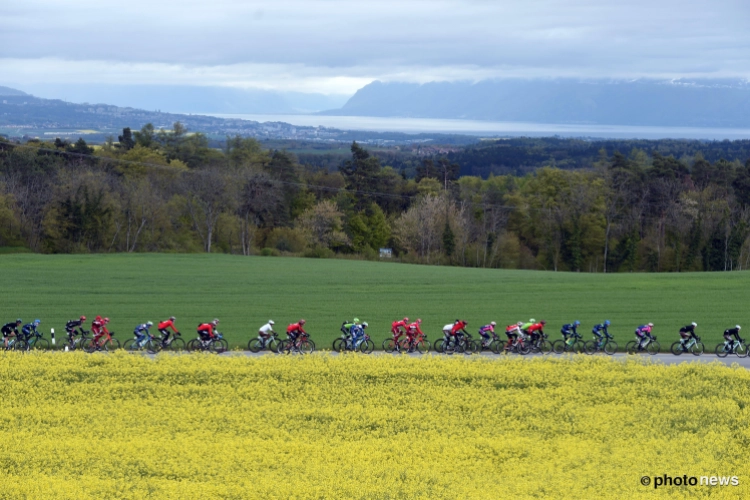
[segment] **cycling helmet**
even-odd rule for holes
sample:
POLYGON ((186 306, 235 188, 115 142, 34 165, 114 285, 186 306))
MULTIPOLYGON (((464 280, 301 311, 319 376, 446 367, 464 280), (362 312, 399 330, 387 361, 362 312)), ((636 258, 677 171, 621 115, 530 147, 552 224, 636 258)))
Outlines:
POLYGON ((40 319, 35 319, 33 323, 38 325, 39 324, 41 323, 40 319))
POLYGON ((18 324, 21 324, 22 322, 22 318, 21 320, 20 318, 16 320, 17 325, 18 324))
POLYGON ((151 321, 147 321, 146 324, 148 327, 153 326, 153 322, 151 321))
POLYGON ((105 323, 107 323, 111 320, 107 317, 106 317, 101 320, 105 323))
POLYGON ((736 329, 739 330, 741 329, 741 326, 740 325, 736 325, 736 329))
POLYGON ((215 325, 219 323, 219 319, 217 318, 216 318, 211 322, 215 325))
POLYGON ((650 327, 653 327, 654 326, 653 323, 648 323, 649 328, 650 327))
POLYGON ((364 328, 365 328, 369 326, 367 322, 364 322, 360 325, 364 328))
POLYGON ((697 327, 698 326, 696 322, 693 322, 691 323, 693 327, 697 327))
POLYGON ((358 324, 360 323, 360 320, 358 318, 354 318, 353 321, 353 323, 358 324))
POLYGON ((408 317, 404 317, 403 320, 404 322, 408 322, 409 320, 409 318, 408 317))
POLYGON ((269 319, 268 322, 268 324, 273 325, 276 323, 274 321, 269 319))
POLYGON ((575 320, 574 323, 575 326, 579 326, 581 324, 579 320, 575 320))
POLYGON ((420 319, 418 319, 417 318, 416 323, 421 324, 422 320, 420 319))
POLYGON ((303 319, 302 318, 299 322, 299 324, 304 324, 307 322, 303 319))
POLYGON ((611 320, 605 320, 604 324, 605 326, 609 326, 611 324, 610 321, 611 320))
POLYGON ((528 321, 531 323, 535 323, 537 321, 533 318, 532 318, 528 321))
POLYGON ((546 321, 544 320, 542 320, 541 319, 540 324, 545 325, 546 325, 546 321))
POLYGON ((173 316, 172 315, 169 319, 172 321, 174 321, 177 319, 173 316))
POLYGON ((99 315, 97 315, 95 319, 95 321, 101 321, 102 319, 103 318, 99 315))
POLYGON ((494 321, 493 321, 489 324, 492 326, 496 326, 496 322, 494 321))
POLYGON ((80 316, 79 320, 81 321, 85 321, 86 320, 86 316, 82 316, 84 315, 80 316))
POLYGON ((518 326, 522 326, 524 324, 522 323, 524 322, 520 321, 516 323, 518 326))

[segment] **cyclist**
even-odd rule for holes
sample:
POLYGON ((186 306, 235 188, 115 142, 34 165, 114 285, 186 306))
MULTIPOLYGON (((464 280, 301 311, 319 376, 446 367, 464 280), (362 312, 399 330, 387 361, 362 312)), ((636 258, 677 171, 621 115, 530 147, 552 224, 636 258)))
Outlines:
POLYGON ((512 324, 507 326, 505 332, 508 338, 508 342, 505 347, 506 350, 510 349, 513 344, 517 341, 518 337, 521 333, 520 327, 524 323, 520 322, 516 322, 518 323, 512 324))
POLYGON ((350 331, 352 344, 352 349, 357 349, 364 338, 365 334, 364 330, 367 328, 368 324, 367 322, 363 322, 360 324, 356 323, 352 326, 350 331))
POLYGON ((570 324, 566 324, 562 326, 561 331, 564 341, 567 342, 570 335, 576 338, 581 337, 577 332, 577 327, 580 326, 580 321, 576 320, 570 324))
POLYGON ((267 323, 259 328, 258 336, 262 339, 264 346, 272 334, 277 334, 273 329, 273 325, 276 323, 272 320, 270 318, 267 323))
POLYGON ((300 319, 300 321, 296 323, 288 325, 286 332, 288 337, 295 343, 299 334, 304 333, 308 333, 303 329, 303 325, 307 322, 303 319, 300 319))
POLYGON ((209 341, 214 338, 214 332, 219 322, 219 319, 215 319, 208 323, 204 323, 200 324, 197 328, 197 332, 202 342, 205 343, 209 341))
POLYGON ((100 339, 103 335, 110 333, 106 327, 110 320, 107 317, 103 318, 98 315, 92 323, 91 331, 94 335, 93 340, 93 344, 97 346, 100 339))
POLYGON ((483 338, 482 345, 484 347, 486 347, 491 343, 490 334, 494 335, 495 331, 494 330, 497 322, 493 321, 488 324, 481 327, 478 331, 479 335, 483 338))
POLYGON ((538 323, 533 324, 526 329, 526 332, 531 335, 531 342, 533 343, 537 341, 540 337, 540 336, 544 334, 543 329, 546 324, 546 320, 543 320, 538 323))
POLYGON ((468 335, 465 329, 468 324, 468 322, 464 320, 456 320, 450 331, 450 335, 454 338, 454 342, 457 343, 462 339, 464 335, 468 335))
POLYGON ((406 338, 411 350, 411 348, 417 335, 423 336, 423 333, 421 329, 421 324, 422 320, 417 318, 416 322, 409 324, 406 330, 406 338))
POLYGON ((141 343, 146 339, 146 337, 150 335, 150 327, 153 326, 153 322, 147 321, 146 323, 137 325, 134 330, 134 334, 136 337, 136 344, 141 347, 141 343))
POLYGON ((638 350, 642 350, 644 348, 646 339, 654 340, 651 332, 653 327, 653 323, 647 323, 649 324, 639 326, 635 331, 636 336, 638 341, 638 350))
POLYGON ((394 340, 397 346, 400 338, 402 336, 406 333, 407 327, 409 323, 409 318, 404 316, 403 320, 398 320, 393 322, 392 325, 391 332, 394 338, 394 340))
POLYGON ((528 330, 532 325, 536 323, 535 319, 531 318, 527 323, 522 323, 524 324, 520 325, 519 324, 521 332, 525 334, 525 335, 529 335, 529 331, 528 330))
POLYGON ((592 330, 592 333, 598 338, 597 342, 600 347, 603 340, 602 333, 608 338, 612 338, 608 332, 608 328, 611 324, 609 320, 605 320, 603 323, 595 325, 592 330))
POLYGON ((696 322, 692 322, 691 324, 680 328, 679 333, 681 337, 680 344, 684 347, 688 341, 692 336, 697 342, 697 338, 695 334, 695 328, 698 326, 696 322))
POLYGON ((170 335, 168 328, 171 328, 174 333, 174 337, 180 336, 180 332, 176 328, 174 324, 176 318, 172 315, 169 319, 158 323, 157 328, 162 336, 161 341, 162 345, 166 345, 170 335))
POLYGON ((21 331, 26 341, 33 335, 38 335, 37 328, 41 321, 39 319, 35 319, 33 322, 23 326, 21 331))
POLYGON ((734 328, 725 330, 723 335, 725 339, 729 344, 730 351, 732 351, 734 347, 734 343, 735 337, 738 343, 740 339, 739 334, 741 327, 740 325, 735 325, 735 326, 734 328))
POLYGON ((358 318, 354 318, 351 322, 343 322, 340 330, 343 333, 348 337, 351 337, 352 333, 352 328, 353 328, 360 325, 360 321, 358 318))
POLYGON ((77 333, 82 334, 82 324, 87 318, 83 315, 79 317, 79 320, 70 320, 66 323, 65 328, 70 343, 73 343, 74 338, 77 333), (75 330, 78 329, 78 332, 75 330))
POLYGON ((22 319, 18 319, 14 322, 10 322, 2 326, 0 330, 2 332, 5 348, 8 344, 8 336, 18 336, 18 328, 22 323, 22 319))

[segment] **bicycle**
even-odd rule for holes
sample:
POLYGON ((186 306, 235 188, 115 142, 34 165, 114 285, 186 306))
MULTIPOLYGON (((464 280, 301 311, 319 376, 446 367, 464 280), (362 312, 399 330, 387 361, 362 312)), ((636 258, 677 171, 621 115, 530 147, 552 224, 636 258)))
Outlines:
POLYGON ((215 332, 213 337, 206 340, 199 338, 192 339, 188 342, 186 347, 189 352, 201 351, 202 352, 209 352, 217 354, 220 354, 228 350, 228 343, 220 332, 215 332))
POLYGON ((65 350, 66 346, 69 351, 72 351, 82 347, 83 343, 89 338, 90 331, 79 328, 72 331, 73 335, 72 337, 66 334, 66 337, 60 345, 60 350, 65 350), (79 335, 78 337, 76 333, 79 335))
POLYGON ((613 355, 617 351, 618 347, 617 343, 614 341, 612 335, 606 334, 604 338, 595 338, 594 340, 590 340, 584 343, 584 347, 586 354, 590 355, 599 352, 603 352, 608 355, 613 355))
POLYGON ((730 354, 734 354, 738 357, 743 358, 748 356, 747 346, 745 344, 745 339, 740 338, 736 341, 733 340, 729 341, 725 340, 724 344, 718 344, 715 349, 717 357, 723 358, 730 354))
POLYGON ((472 352, 478 354, 486 350, 493 352, 496 354, 499 352, 499 347, 502 343, 496 332, 492 332, 491 340, 485 344, 485 339, 483 338, 472 341, 470 345, 472 352))
POLYGON ((25 343, 25 350, 50 350, 50 343, 47 339, 43 338, 43 333, 36 331, 38 332, 32 332, 27 335, 21 334, 25 343))
POLYGON ((548 335, 544 333, 540 333, 537 338, 529 343, 529 353, 535 353, 546 354, 550 353, 552 349, 552 345, 547 341, 548 335))
MULTIPOLYGON (((402 340, 399 338, 397 339, 397 336, 391 332, 392 337, 387 339, 383 341, 382 346, 382 350, 387 353, 401 352, 401 344, 402 340)), ((403 334, 398 337, 404 336, 403 334)))
POLYGON ((186 349, 186 345, 185 341, 181 337, 181 332, 175 332, 165 339, 163 335, 158 339, 160 346, 161 350, 177 351, 181 351, 186 349))
POLYGON ((529 338, 528 336, 521 332, 516 336, 514 340, 509 339, 507 343, 505 343, 503 350, 504 353, 513 353, 521 355, 525 355, 529 354, 530 350, 530 346, 528 342, 529 338))
POLYGON ((94 342, 94 338, 88 338, 81 344, 83 349, 88 353, 92 353, 98 351, 103 351, 110 352, 120 348, 120 341, 112 336, 116 333, 114 332, 109 332, 101 335, 101 337, 94 342))
POLYGON ((415 352, 422 354, 430 351, 431 347, 430 341, 426 339, 424 333, 419 333, 410 340, 407 336, 400 340, 399 351, 409 353, 415 352))
POLYGON ((699 336, 691 336, 687 343, 682 340, 674 342, 671 346, 670 350, 674 355, 678 356, 684 353, 688 352, 696 356, 698 356, 704 353, 704 346, 699 336))
POLYGON ((7 342, 4 346, 4 350, 11 350, 28 351, 28 345, 24 339, 17 334, 8 338, 7 342))
POLYGON ((559 339, 552 343, 552 349, 554 353, 559 354, 571 352, 580 354, 585 351, 585 343, 581 341, 583 336, 577 333, 572 333, 567 340, 559 339))
POLYGON ((660 345, 655 336, 646 335, 647 343, 641 346, 642 340, 636 341, 631 341, 626 344, 626 352, 631 355, 640 352, 646 352, 651 355, 654 355, 660 352, 660 345))
POLYGON ((447 335, 435 342, 435 351, 450 355, 456 352, 459 353, 472 354, 471 345, 473 339, 469 333, 454 335, 447 335))
POLYGON ((315 349, 315 343, 309 338, 309 334, 305 333, 300 333, 294 341, 290 336, 282 341, 279 347, 279 353, 289 354, 292 352, 303 354, 311 354, 315 349))
POLYGON ((134 352, 146 350, 149 354, 154 354, 160 351, 162 347, 160 342, 156 342, 153 334, 149 333, 139 340, 136 337, 126 340, 122 348, 129 352, 134 352))
POLYGON ((259 335, 257 338, 251 339, 248 343, 248 350, 254 353, 257 353, 263 350, 267 349, 272 352, 277 353, 282 340, 278 339, 278 335, 275 331, 271 336, 265 338, 259 335))
POLYGON ((354 343, 351 341, 353 340, 350 334, 343 334, 333 341, 333 350, 340 353, 346 351, 359 351, 365 354, 371 353, 374 349, 374 343, 366 332, 358 342, 354 343))

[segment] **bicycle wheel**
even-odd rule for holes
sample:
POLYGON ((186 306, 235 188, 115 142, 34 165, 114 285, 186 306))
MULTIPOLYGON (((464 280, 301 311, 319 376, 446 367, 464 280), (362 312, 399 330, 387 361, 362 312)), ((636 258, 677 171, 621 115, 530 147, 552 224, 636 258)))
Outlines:
POLYGON ((684 351, 684 346, 681 341, 676 341, 671 345, 670 350, 673 354, 677 356, 681 355, 684 351))
POLYGON ((552 348, 553 352, 557 354, 561 354, 566 351, 565 350, 566 342, 560 338, 552 343, 552 348))
POLYGON ((214 353, 219 354, 226 352, 227 349, 222 341, 224 339, 215 339, 210 342, 209 347, 210 352, 214 353))
POLYGON ((693 355, 698 356, 704 353, 704 346, 702 342, 696 342, 691 346, 689 350, 693 355))
POLYGON ((612 341, 607 341, 604 346, 603 349, 606 354, 611 355, 612 355, 617 352, 618 346, 616 342, 612 341))
POLYGON ((96 351, 97 350, 97 346, 95 342, 94 342, 92 338, 88 338, 84 341, 83 342, 82 347, 84 351, 88 353, 92 353, 96 351))
POLYGON ((186 347, 188 352, 193 352, 201 350, 201 344, 199 339, 192 339, 187 343, 186 347))
POLYGON ((495 339, 491 341, 487 349, 496 354, 500 353, 499 352, 500 347, 501 343, 499 340, 495 339))
POLYGON ((625 349, 627 353, 628 354, 632 355, 636 353, 637 351, 637 345, 638 345, 635 341, 631 341, 626 344, 626 345, 625 349))
POLYGON ((442 339, 438 339, 434 345, 434 348, 436 352, 440 353, 444 353, 444 339, 440 338, 442 339))
POLYGON ((128 352, 136 352, 140 350, 140 348, 133 338, 126 340, 124 344, 123 345, 123 349, 127 351, 128 352))
POLYGON ((339 337, 333 341, 333 351, 341 353, 342 352, 347 349, 346 348, 346 344, 345 340, 339 337))
POLYGON ((311 339, 307 339, 306 341, 307 341, 311 348, 311 352, 315 351, 316 347, 316 346, 315 342, 311 339))
POLYGON ((743 358, 748 356, 748 353, 747 346, 743 343, 736 345, 735 353, 738 357, 743 358))
POLYGON ((104 350, 111 352, 121 348, 120 341, 115 338, 110 338, 105 342, 103 346, 104 350))
POLYGON ((13 346, 13 350, 20 351, 26 351, 30 350, 30 348, 29 343, 25 340, 21 339, 17 339, 14 343, 13 346))
POLYGON ((30 344, 31 349, 36 350, 46 350, 50 349, 50 345, 49 341, 43 338, 38 337, 32 341, 30 344))
POLYGON ((305 354, 311 354, 314 350, 314 344, 309 340, 302 340, 299 345, 299 349, 300 353, 305 354))
POLYGON ((182 351, 186 349, 186 345, 184 340, 180 338, 173 338, 169 344, 163 349, 170 351, 182 351))
POLYGON ((515 345, 515 352, 521 355, 527 355, 531 352, 532 348, 531 345, 528 344, 524 342, 519 342, 519 343, 515 345))
POLYGON ((429 352, 431 347, 430 342, 430 341, 425 339, 420 341, 416 344, 416 351, 422 354, 429 352))
MULTIPOLYGON (((552 349, 552 347, 550 343, 546 340, 542 340, 538 345, 537 348, 538 352, 545 355, 550 353, 552 349)), ((581 344, 581 350, 577 352, 582 352, 583 349, 581 344)), ((577 342, 578 345, 581 342, 577 342)))
POLYGON ((267 346, 268 350, 277 354, 280 343, 280 342, 277 338, 273 338, 268 341, 268 342, 267 346))
POLYGON ((729 352, 727 344, 721 343, 717 345, 715 349, 715 353, 718 357, 723 358, 727 356, 729 352))
POLYGON ((291 340, 287 339, 280 341, 277 351, 277 353, 282 354, 289 354, 291 349, 291 340))
POLYGON ((646 349, 649 355, 654 355, 660 352, 660 345, 658 341, 653 341, 648 344, 648 345, 646 349))
POLYGON ((149 339, 146 344, 145 347, 147 352, 151 354, 155 354, 161 351, 161 344, 158 342, 151 339, 149 339))
POLYGON ((263 342, 262 340, 258 338, 253 338, 255 339, 251 339, 248 343, 248 350, 254 353, 257 353, 264 348, 263 342))
POLYGON ((397 345, 397 344, 393 338, 389 339, 387 339, 383 341, 382 346, 382 350, 387 353, 391 353, 396 349, 397 345))
POLYGON ((597 351, 596 346, 597 345, 595 341, 591 340, 584 342, 584 352, 589 355, 593 354, 597 351))
POLYGON ((370 340, 365 340, 360 344, 359 348, 360 352, 364 353, 365 354, 369 354, 373 352, 374 348, 374 343, 370 340))

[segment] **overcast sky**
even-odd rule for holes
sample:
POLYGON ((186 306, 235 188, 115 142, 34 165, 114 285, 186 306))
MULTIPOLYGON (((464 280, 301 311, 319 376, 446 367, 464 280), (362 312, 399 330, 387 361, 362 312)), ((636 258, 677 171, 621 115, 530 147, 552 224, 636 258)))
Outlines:
POLYGON ((69 83, 129 83, 219 85, 329 93, 352 93, 372 80, 422 82, 438 80, 475 80, 500 77, 580 77, 584 78, 687 77, 750 77, 750 0, 378 0, 374 1, 304 0, 245 1, 219 0, 134 0, 117 2, 98 0, 3 0, 0 18, 0 84, 69 83))

